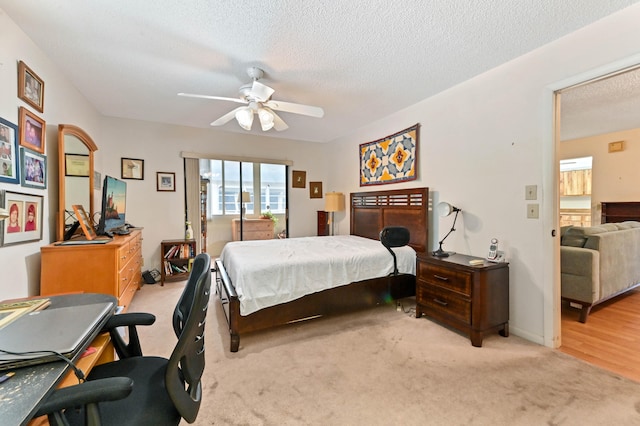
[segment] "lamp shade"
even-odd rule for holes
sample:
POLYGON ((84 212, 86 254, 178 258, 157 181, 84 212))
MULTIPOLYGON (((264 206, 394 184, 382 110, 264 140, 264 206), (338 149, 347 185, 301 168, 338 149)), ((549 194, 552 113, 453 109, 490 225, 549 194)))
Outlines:
POLYGON ((446 202, 440 202, 436 207, 438 215, 442 217, 444 217, 448 216, 452 213, 454 212, 461 211, 460 209, 446 202))
POLYGON ((274 127, 274 117, 273 113, 269 110, 262 107, 258 109, 258 114, 261 125, 263 131, 267 131, 274 127))
POLYGON ((237 120, 239 125, 244 129, 248 131, 250 130, 253 122, 253 110, 249 107, 245 107, 247 108, 242 108, 237 111, 235 115, 236 120, 237 120))
POLYGON ((325 211, 330 212, 334 212, 341 211, 345 209, 344 195, 341 193, 332 192, 325 194, 325 211))
POLYGON ((9 217, 9 213, 8 213, 7 209, 1 208, 0 209, 0 220, 4 219, 9 217))
POLYGON ((248 203, 251 201, 250 198, 250 193, 246 191, 242 191, 239 195, 238 197, 238 201, 242 203, 248 203))

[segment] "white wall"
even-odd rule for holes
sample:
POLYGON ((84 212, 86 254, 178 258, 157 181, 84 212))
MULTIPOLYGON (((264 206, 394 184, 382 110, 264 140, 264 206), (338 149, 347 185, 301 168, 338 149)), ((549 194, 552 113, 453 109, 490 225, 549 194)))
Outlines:
MULTIPOLYGON (((633 6, 515 60, 333 142, 332 149, 346 153, 335 157, 335 172, 329 182, 344 192, 360 190, 354 171, 358 169, 358 145, 396 132, 417 122, 421 123, 419 154, 419 181, 395 187, 427 185, 434 196, 434 204, 443 199, 464 210, 453 234, 445 242, 445 249, 478 256, 485 256, 490 238, 497 237, 510 262, 510 329, 515 333, 533 341, 552 346, 558 343, 554 322, 557 318, 559 294, 557 239, 551 237, 551 231, 557 227, 557 203, 556 162, 553 138, 553 91, 579 81, 606 64, 626 62, 640 50, 640 6, 633 6), (541 219, 526 219, 525 185, 537 185, 541 219)), ((453 218, 436 218, 430 217, 432 247, 450 228, 453 218)), ((348 225, 348 216, 340 220, 348 225)))
POLYGON ((23 187, 19 184, 0 183, 0 190, 4 190, 45 196, 43 213, 44 221, 42 241, 9 246, 0 248, 0 300, 38 294, 40 274, 40 246, 48 244, 55 233, 55 213, 57 209, 57 178, 58 174, 57 157, 57 126, 61 123, 78 125, 93 136, 98 134, 100 117, 88 102, 37 47, 25 35, 0 8, 0 117, 14 124, 18 125, 18 108, 22 105, 46 121, 45 152, 47 156, 47 191, 23 187), (23 61, 45 82, 44 113, 37 112, 17 97, 18 74, 17 69, 19 59, 23 61))

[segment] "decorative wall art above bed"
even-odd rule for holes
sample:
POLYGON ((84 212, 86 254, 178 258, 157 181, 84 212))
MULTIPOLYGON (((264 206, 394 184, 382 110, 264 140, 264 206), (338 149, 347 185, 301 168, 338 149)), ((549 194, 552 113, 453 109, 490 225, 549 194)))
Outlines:
POLYGON ((367 186, 404 182, 417 179, 417 161, 419 133, 419 123, 399 132, 375 141, 360 144, 360 186, 367 186))

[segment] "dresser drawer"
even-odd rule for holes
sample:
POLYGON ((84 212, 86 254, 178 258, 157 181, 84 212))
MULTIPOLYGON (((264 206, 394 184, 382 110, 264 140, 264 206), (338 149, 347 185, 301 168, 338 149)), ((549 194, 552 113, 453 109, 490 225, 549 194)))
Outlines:
POLYGON ((421 279, 431 284, 439 286, 469 296, 471 293, 471 273, 465 271, 461 271, 430 264, 423 262, 418 262, 418 272, 417 276, 421 279))
POLYGON ((454 292, 418 281, 416 289, 416 299, 419 304, 423 306, 429 315, 440 319, 449 318, 453 318, 466 324, 471 324, 471 301, 454 292))

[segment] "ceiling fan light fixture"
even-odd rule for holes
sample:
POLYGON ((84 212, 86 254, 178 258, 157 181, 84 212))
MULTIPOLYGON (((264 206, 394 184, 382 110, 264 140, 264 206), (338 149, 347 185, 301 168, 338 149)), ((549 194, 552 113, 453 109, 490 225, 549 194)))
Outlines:
POLYGON ((261 125, 263 131, 267 131, 274 127, 274 114, 270 111, 264 108, 259 108, 258 110, 258 114, 261 125))
POLYGON ((253 110, 249 107, 239 109, 236 113, 235 117, 239 125, 245 130, 250 131, 252 126, 253 120, 253 110))

